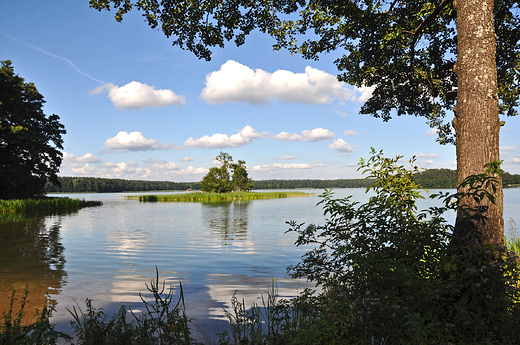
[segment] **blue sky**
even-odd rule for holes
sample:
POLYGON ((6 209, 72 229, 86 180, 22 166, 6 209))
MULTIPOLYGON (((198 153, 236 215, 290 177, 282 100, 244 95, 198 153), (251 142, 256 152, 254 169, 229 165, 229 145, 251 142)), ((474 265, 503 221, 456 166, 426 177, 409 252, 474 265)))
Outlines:
MULTIPOLYGON (((404 155, 405 159, 417 154, 417 165, 424 168, 456 168, 455 146, 440 146, 424 119, 408 116, 396 117, 389 122, 357 114, 369 90, 360 90, 336 81, 337 69, 333 62, 342 52, 325 55, 318 61, 305 60, 284 51, 273 52, 271 37, 257 33, 249 37, 244 46, 237 48, 232 45, 214 51, 211 62, 199 60, 191 53, 172 46, 170 39, 148 27, 138 12, 129 13, 120 24, 115 22, 113 12, 99 12, 89 8, 87 0, 65 1, 4 1, 0 15, 0 60, 11 60, 17 74, 36 85, 46 101, 44 112, 59 115, 68 132, 64 137, 64 159, 60 175, 178 181, 199 181, 215 163, 213 158, 222 151, 246 162, 252 179, 325 179, 362 177, 355 167, 361 157, 367 157, 371 147, 383 149, 386 156, 404 155)), ((506 118, 506 124, 501 131, 501 152, 505 171, 520 174, 520 143, 517 138, 520 118, 506 118)))

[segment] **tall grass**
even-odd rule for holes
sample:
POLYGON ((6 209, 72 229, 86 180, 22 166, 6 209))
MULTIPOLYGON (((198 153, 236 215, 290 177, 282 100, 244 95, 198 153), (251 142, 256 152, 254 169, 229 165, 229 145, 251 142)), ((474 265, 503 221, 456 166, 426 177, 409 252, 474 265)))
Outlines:
POLYGON ((508 221, 509 228, 507 232, 508 232, 508 235, 506 241, 506 245, 509 250, 512 250, 519 254, 520 254, 520 238, 518 235, 516 227, 517 227, 516 223, 512 217, 508 221))
POLYGON ((200 192, 179 194, 159 195, 128 196, 127 199, 137 199, 142 202, 214 202, 223 201, 246 200, 268 199, 294 197, 312 196, 316 194, 292 191, 290 192, 244 192, 222 193, 208 193, 200 192))
POLYGON ((42 213, 73 212, 85 207, 98 206, 103 204, 99 201, 88 201, 76 199, 64 198, 42 198, 44 199, 0 200, 0 215, 19 214, 42 213))

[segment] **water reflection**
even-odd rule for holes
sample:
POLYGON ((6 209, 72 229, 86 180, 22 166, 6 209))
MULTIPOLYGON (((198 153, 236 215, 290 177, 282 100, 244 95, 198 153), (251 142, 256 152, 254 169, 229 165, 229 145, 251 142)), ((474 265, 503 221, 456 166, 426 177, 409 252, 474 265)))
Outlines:
POLYGON ((29 288, 29 306, 26 321, 31 322, 35 321, 32 310, 37 309, 42 309, 47 302, 47 294, 51 295, 60 293, 61 289, 66 283, 66 278, 64 250, 60 236, 61 218, 36 218, 0 223, 0 246, 2 250, 0 262, 0 311, 8 311, 10 298, 13 288, 17 291, 16 295, 19 300, 27 284, 29 288))
POLYGON ((245 240, 246 238, 248 225, 248 209, 252 202, 248 200, 236 200, 234 201, 220 202, 204 203, 202 206, 202 215, 203 223, 209 227, 213 232, 219 236, 224 243, 228 241, 237 240, 245 240))

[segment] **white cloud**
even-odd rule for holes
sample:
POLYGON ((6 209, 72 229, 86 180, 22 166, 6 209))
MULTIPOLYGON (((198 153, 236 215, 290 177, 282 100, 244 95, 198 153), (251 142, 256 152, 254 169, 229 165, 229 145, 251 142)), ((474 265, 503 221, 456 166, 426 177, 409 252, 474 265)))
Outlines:
POLYGON ((426 131, 425 135, 427 136, 431 136, 436 135, 439 131, 438 129, 434 128, 431 129, 427 131, 426 131))
POLYGON ((361 94, 356 98, 353 100, 360 102, 366 102, 372 95, 373 91, 375 88, 375 86, 368 87, 364 86, 360 88, 356 88, 357 93, 361 94))
POLYGON ((301 135, 294 133, 284 132, 282 132, 272 137, 272 139, 276 140, 291 141, 301 141, 302 139, 301 135))
POLYGON ((517 148, 514 145, 512 146, 503 146, 499 148, 502 151, 513 151, 517 148))
POLYGON ((80 157, 77 157, 73 154, 69 154, 65 152, 63 152, 63 158, 64 162, 77 163, 100 163, 102 162, 100 158, 94 156, 90 153, 86 153, 86 154, 80 157))
POLYGON ((180 159, 180 161, 185 162, 189 161, 193 161, 196 159, 192 157, 184 157, 180 159))
POLYGON ((356 131, 354 130, 346 130, 343 135, 346 136, 352 136, 357 135, 356 131))
POLYGON ((144 161, 144 166, 140 166, 137 162, 132 162, 106 163, 93 166, 89 164, 77 164, 71 167, 67 168, 66 174, 70 171, 69 175, 111 178, 138 179, 160 180, 193 181, 200 180, 202 176, 208 172, 208 169, 202 167, 196 168, 190 165, 187 169, 182 169, 179 163, 162 160, 148 159, 144 161))
POLYGON ((287 164, 289 163, 284 164, 276 163, 272 165, 257 165, 252 168, 251 171, 276 171, 285 170, 304 169, 310 169, 314 167, 309 164, 305 163, 295 163, 287 164))
POLYGON ((353 147, 342 139, 337 139, 327 147, 331 150, 333 150, 342 153, 354 152, 355 150, 353 147))
POLYGON ((327 140, 331 140, 335 135, 335 134, 327 129, 320 128, 316 128, 312 130, 306 130, 302 131, 302 136, 304 141, 310 141, 327 140))
POLYGON ((334 133, 327 129, 320 128, 316 128, 311 130, 303 130, 301 135, 294 133, 282 132, 272 137, 272 139, 276 140, 291 141, 309 141, 309 142, 321 140, 331 140, 335 135, 334 133))
POLYGON ((165 89, 158 90, 151 86, 135 81, 133 81, 121 87, 120 87, 111 83, 96 88, 89 93, 92 94, 98 94, 108 90, 108 96, 116 107, 122 109, 139 109, 153 107, 162 107, 174 104, 180 106, 186 104, 186 97, 175 94, 173 91, 165 89))
POLYGON ((171 148, 174 144, 160 144, 158 140, 152 139, 146 139, 140 132, 136 131, 129 133, 125 131, 121 131, 115 136, 117 137, 110 138, 106 140, 104 146, 109 149, 120 150, 138 151, 155 150, 159 150, 171 148))
POLYGON ((436 154, 430 153, 431 154, 422 153, 418 153, 420 154, 415 154, 416 157, 427 158, 435 158, 440 157, 436 154))
POLYGON ((425 160, 425 163, 428 164, 432 164, 435 162, 432 160, 427 160, 429 159, 425 160))
POLYGON ((290 156, 278 157, 274 159, 281 160, 289 160, 298 159, 299 157, 291 155, 290 156))
POLYGON ((182 144, 186 147, 209 148, 220 148, 239 147, 251 143, 252 139, 261 137, 268 134, 267 132, 258 132, 253 128, 248 125, 243 128, 237 133, 230 136, 226 134, 222 134, 218 133, 211 136, 206 135, 198 139, 194 139, 191 137, 182 144))
POLYGON ((508 161, 507 162, 518 164, 520 164, 520 157, 515 157, 511 159, 506 160, 508 161))
POLYGON ((341 166, 345 167, 355 167, 358 165, 355 163, 347 163, 341 166))
POLYGON ((289 102, 311 104, 327 104, 334 100, 344 101, 351 100, 353 92, 343 83, 339 82, 335 76, 314 68, 307 66, 304 73, 295 73, 284 70, 279 70, 271 73, 258 69, 254 70, 233 60, 229 60, 217 71, 210 73, 206 76, 206 86, 201 93, 200 97, 210 104, 217 104, 228 102, 244 102, 252 104, 266 104, 275 99, 284 102, 289 102))

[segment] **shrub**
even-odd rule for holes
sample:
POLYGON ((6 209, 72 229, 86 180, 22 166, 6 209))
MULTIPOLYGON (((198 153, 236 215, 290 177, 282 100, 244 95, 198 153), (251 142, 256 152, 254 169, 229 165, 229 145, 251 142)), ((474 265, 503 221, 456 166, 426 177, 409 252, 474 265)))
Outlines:
MULTIPOLYGON (((470 187, 468 193, 431 195, 442 200, 444 205, 419 212, 416 203, 422 188, 412 180, 417 169, 411 159, 411 170, 397 164, 401 157, 386 158, 372 149, 372 157, 367 161, 361 161, 360 168, 376 181, 372 186, 376 194, 365 204, 359 204, 347 198, 334 200, 332 192, 326 191, 323 195, 324 214, 328 217, 324 225, 303 225, 291 220, 289 229, 298 233, 297 245, 311 245, 315 247, 303 255, 301 263, 288 268, 293 277, 305 277, 322 287, 323 291, 315 297, 308 294, 299 297, 300 304, 312 306, 315 317, 313 323, 301 329, 296 338, 311 331, 315 338, 314 343, 397 344, 450 343, 497 344, 518 343, 520 318, 517 301, 520 296, 517 287, 519 272, 515 256, 502 245, 486 245, 453 237, 455 228, 446 222, 442 214, 451 210, 461 212, 474 219, 485 220, 484 209, 465 209, 465 198, 471 197, 475 199, 492 198, 484 187, 495 181, 483 175, 472 176, 466 182, 470 187)), ((476 237, 469 227, 456 232, 476 237)))

